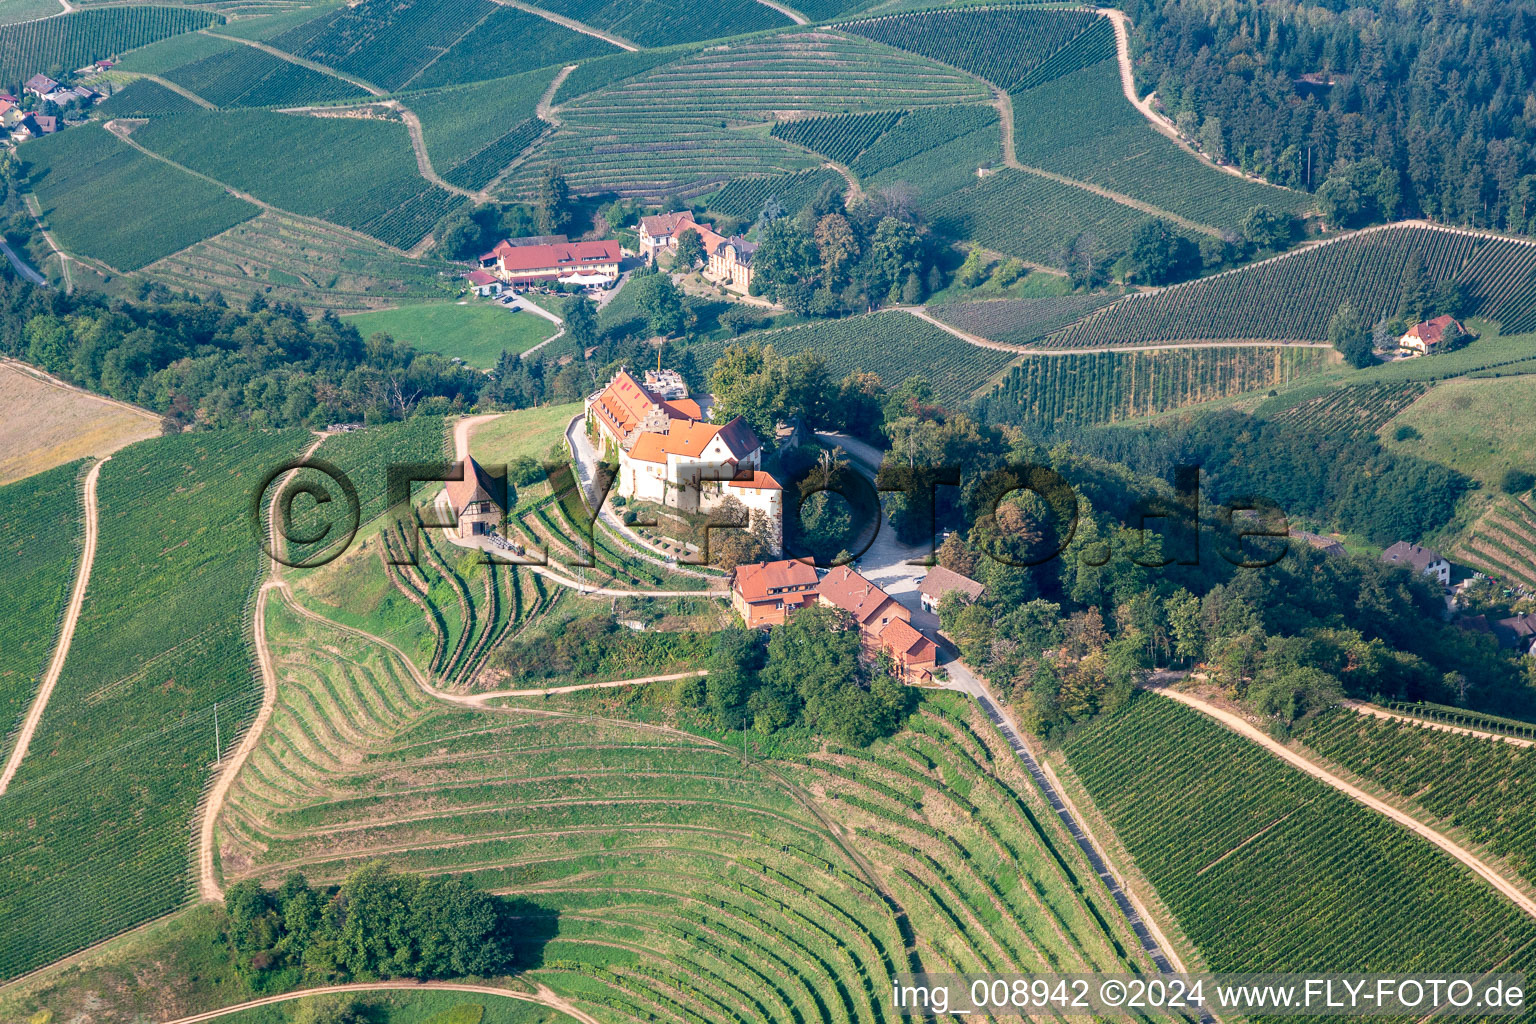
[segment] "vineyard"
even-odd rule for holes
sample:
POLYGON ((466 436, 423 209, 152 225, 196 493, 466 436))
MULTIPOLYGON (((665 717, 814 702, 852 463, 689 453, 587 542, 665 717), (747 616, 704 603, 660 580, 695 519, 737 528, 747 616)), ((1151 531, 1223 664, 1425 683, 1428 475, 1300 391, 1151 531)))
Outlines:
POLYGON ((1426 842, 1170 698, 1145 694, 1069 737, 1063 747, 1070 767, 1212 971, 1402 971, 1433 963, 1453 973, 1525 969, 1536 955, 1536 925, 1474 875, 1426 842))
POLYGON ((388 0, 364 0, 358 4, 336 8, 269 40, 275 48, 341 71, 390 90, 401 89, 499 8, 488 0, 430 0, 404 5, 388 0))
POLYGON ((494 144, 508 132, 535 115, 537 102, 555 75, 555 69, 546 69, 466 86, 408 95, 402 101, 420 118, 425 143, 433 164, 440 172, 459 165, 494 144))
POLYGON ((223 21, 220 16, 186 7, 129 6, 86 10, 0 27, 0 82, 21 82, 38 73, 67 71, 172 36, 190 32, 223 21))
POLYGON ((885 111, 866 114, 834 115, 776 123, 771 130, 771 136, 812 150, 836 162, 848 165, 883 134, 893 128, 907 111, 885 111))
POLYGON ((996 160, 1000 152, 995 129, 999 119, 996 109, 990 106, 959 106, 921 109, 908 114, 894 127, 862 151, 849 166, 860 177, 871 177, 919 156, 942 148, 946 157, 955 157, 954 149, 968 153, 970 147, 950 145, 963 138, 990 128, 994 130, 977 161, 996 160))
POLYGON ((1115 300, 1113 295, 1065 295, 1039 298, 1007 299, 953 303, 929 308, 931 314, 956 328, 998 342, 1017 345, 1031 345, 1052 332, 1115 300))
POLYGON ((1474 313, 1500 322, 1506 335, 1536 329, 1536 243, 1486 237, 1442 228, 1402 225, 1357 233, 1234 271, 1148 293, 1129 296, 1047 338, 1045 344, 1061 347, 1137 344, 1196 339, 1326 340, 1328 322, 1346 300, 1371 320, 1395 315, 1400 302, 1404 269, 1411 255, 1418 255, 1428 285, 1451 279, 1467 285, 1474 313))
POLYGON ((490 184, 500 172, 537 141, 553 126, 535 116, 517 124, 512 129, 485 148, 444 173, 443 177, 452 184, 465 189, 480 189, 490 184))
POLYGON ((644 691, 577 699, 548 698, 528 712, 514 705, 491 713, 428 703, 399 665, 376 646, 273 606, 268 623, 282 681, 277 712, 232 793, 218 826, 226 876, 275 879, 299 864, 313 881, 331 881, 380 853, 399 869, 460 875, 523 899, 531 923, 526 977, 606 1020, 877 1023, 893 974, 914 969, 1144 970, 1133 936, 1105 923, 1119 920, 1081 855, 998 737, 965 701, 943 695, 925 701, 904 732, 868 750, 795 746, 766 761, 716 737, 646 724, 644 691), (824 824, 826 812, 856 831, 860 858, 824 824))
POLYGON ((217 755, 216 736, 227 748, 259 698, 248 643, 247 606, 261 561, 247 518, 251 489, 267 470, 296 455, 310 436, 303 431, 239 431, 199 432, 149 440, 120 451, 103 467, 99 481, 99 542, 89 591, 58 686, 18 775, 0 807, 0 871, 9 881, 0 890, 0 976, 8 977, 66 954, 179 905, 188 893, 189 837, 194 805, 217 755))
POLYGON ((359 87, 279 58, 253 47, 237 46, 166 72, 165 78, 220 107, 258 107, 316 104, 362 97, 367 94, 359 87))
POLYGON ((813 200, 824 186, 830 184, 842 187, 844 179, 835 171, 828 169, 813 169, 794 174, 772 177, 741 178, 731 182, 707 201, 709 209, 723 214, 754 220, 763 210, 770 200, 775 201, 785 212, 797 211, 813 200))
POLYGON ((1041 168, 1118 192, 1199 223, 1235 230, 1253 206, 1299 212, 1312 202, 1306 194, 1241 179, 1207 166, 1155 130, 1124 98, 1116 61, 1112 53, 1103 60, 1012 96, 1016 155, 1023 164, 1041 168))
POLYGON ((1368 383, 1335 388, 1290 406, 1266 417, 1272 422, 1284 424, 1300 436, 1327 437, 1356 437, 1373 435, 1405 408, 1412 404, 1428 390, 1428 385, 1421 383, 1368 383))
POLYGON ((259 292, 271 300, 297 303, 314 313, 366 310, 406 300, 443 295, 439 273, 443 265, 427 260, 414 260, 391 251, 372 240, 337 227, 308 222, 268 210, 254 218, 145 267, 145 274, 170 286, 207 296, 217 289, 229 300, 243 303, 259 292))
POLYGON ((0 764, 10 755, 12 735, 29 705, 58 640, 60 620, 72 588, 81 544, 80 481, 83 463, 72 462, 0 487, 0 554, 7 566, 7 585, 0 593, 0 621, 6 622, 6 643, 0 651, 0 764))
POLYGON ((104 117, 152 117, 191 112, 198 109, 198 104, 150 79, 140 79, 132 82, 98 105, 98 110, 104 117))
MULTIPOLYGON (((1127 249, 1134 229, 1147 219, 1147 213, 1074 186, 1007 167, 976 182, 974 166, 962 169, 961 179, 973 182, 935 200, 930 213, 942 230, 973 240, 990 249, 1026 260, 1054 266, 1061 264, 1063 247, 1083 231, 1095 236, 1110 252, 1127 249)), ((1090 323, 1120 308, 1118 302, 1083 322, 1090 323)), ((947 148, 937 152, 942 159, 947 148)))
MULTIPOLYGON (((132 271, 255 216, 259 209, 213 185, 138 152, 96 125, 87 125, 28 143, 22 156, 30 187, 39 202, 46 225, 68 250, 101 260, 119 271, 132 271)), ((162 118, 158 123, 180 122, 180 118, 162 118)))
POLYGON ((614 46, 593 36, 577 32, 509 6, 499 6, 488 17, 409 83, 412 88, 432 87, 475 81, 575 62, 618 52, 614 46))
POLYGON ((1506 585, 1536 594, 1536 513, 1529 494, 1522 498, 1501 496, 1493 501, 1473 523, 1459 534, 1447 554, 1458 562, 1483 572, 1506 585))
POLYGON ((536 5, 554 13, 612 33, 646 48, 652 48, 756 32, 790 25, 791 21, 783 14, 754 0, 723 0, 708 4, 691 3, 686 0, 535 0, 536 5))
POLYGON ((462 198, 432 185, 419 175, 404 124, 379 119, 312 117, 257 111, 206 112, 152 121, 135 132, 134 139, 150 150, 286 210, 354 228, 400 249, 410 249, 444 216, 463 203, 462 198), (303 175, 291 173, 294 166, 305 167, 303 175))
POLYGON ((831 379, 838 380, 855 371, 876 373, 887 387, 894 387, 914 376, 923 377, 933 386, 937 402, 952 409, 963 408, 970 396, 1016 357, 1011 353, 978 347, 904 311, 889 311, 760 333, 741 340, 723 340, 700 343, 694 351, 698 366, 709 367, 729 345, 752 343, 770 345, 783 356, 811 350, 825 361, 831 379))
POLYGON ((1054 356, 1044 355, 1025 357, 991 393, 977 401, 978 416, 989 422, 1050 427, 1105 423, 1158 413, 1274 386, 1320 371, 1328 363, 1328 349, 1289 347, 1234 347, 1054 356))
POLYGON ((1296 739, 1315 753, 1425 810, 1432 818, 1451 825, 1507 861, 1525 881, 1536 883, 1536 774, 1531 771, 1536 755, 1531 749, 1499 741, 1429 729, 1414 724, 1375 717, 1340 708, 1323 712, 1297 732, 1296 739))
POLYGON ((898 111, 982 100, 986 95, 979 83, 957 72, 862 40, 804 29, 686 55, 650 68, 626 55, 591 63, 594 74, 612 62, 619 71, 639 72, 624 82, 581 96, 561 107, 562 128, 519 171, 508 190, 510 196, 528 196, 546 167, 559 166, 577 194, 613 191, 625 196, 702 195, 738 178, 779 175, 803 170, 817 162, 800 149, 758 131, 738 130, 773 123, 791 109, 797 117, 898 111))
POLYGON ((839 28, 961 69, 993 83, 1009 93, 1019 89, 1041 65, 1080 36, 1106 20, 1087 12, 1005 8, 974 11, 944 11, 894 15, 842 24, 839 28))
POLYGON ((646 73, 657 67, 683 59, 697 52, 699 47, 684 46, 655 50, 621 51, 583 62, 564 79, 554 98, 555 105, 563 104, 594 91, 615 86, 646 73))

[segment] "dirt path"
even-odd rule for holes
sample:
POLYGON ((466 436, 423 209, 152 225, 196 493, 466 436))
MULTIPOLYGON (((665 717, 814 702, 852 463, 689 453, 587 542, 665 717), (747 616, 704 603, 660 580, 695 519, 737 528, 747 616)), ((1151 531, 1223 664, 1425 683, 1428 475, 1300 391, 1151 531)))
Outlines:
POLYGON ((278 49, 260 41, 240 38, 203 29, 204 34, 254 48, 260 50, 287 62, 348 83, 362 89, 372 95, 381 97, 388 96, 386 91, 366 81, 347 75, 327 66, 302 58, 278 49))
MULTIPOLYGON (((266 640, 265 615, 267 598, 272 590, 288 587, 281 577, 281 564, 274 557, 269 560, 269 579, 262 584, 255 598, 253 620, 254 646, 263 687, 262 701, 257 714, 245 732, 238 747, 222 768, 204 800, 198 829, 197 860, 199 893, 205 900, 222 900, 223 890, 218 881, 216 867, 215 829, 218 817, 232 785, 241 768, 255 748, 276 704, 278 683, 275 665, 266 640)), ((284 488, 297 471, 284 474, 269 503, 269 545, 275 553, 279 543, 277 524, 278 501, 284 488)), ((308 458, 324 441, 323 435, 309 445, 300 456, 301 461, 308 458)))
POLYGON ((99 518, 97 496, 97 483, 102 466, 110 460, 109 456, 93 464, 85 479, 82 499, 85 513, 83 547, 70 600, 65 612, 52 658, 25 718, 13 748, 0 775, 0 795, 4 794, 17 772, 40 722, 66 660, 89 583, 97 545, 99 518))
POLYGON ((186 88, 161 76, 150 74, 145 74, 138 77, 152 81, 164 88, 177 94, 205 109, 212 110, 218 109, 217 105, 186 88))
POLYGON ((1369 794, 1278 742, 1241 717, 1197 696, 1159 686, 1151 691, 1180 702, 1208 716, 1277 757, 1427 840, 1466 866, 1486 881, 1500 894, 1530 916, 1536 917, 1536 902, 1522 892, 1472 852, 1408 814, 1369 794))
POLYGON ((579 21, 571 19, 533 5, 511 0, 494 0, 496 2, 534 15, 577 32, 598 38, 622 49, 634 52, 642 48, 623 37, 603 31, 579 21))
POLYGON ((483 704, 490 700, 512 697, 542 696, 591 690, 643 685, 656 682, 665 682, 708 675, 708 670, 701 669, 674 673, 648 676, 629 679, 567 685, 545 688, 520 689, 497 691, 467 695, 469 700, 477 704, 483 704))
POLYGON ((1345 699, 1342 705, 1362 715, 1399 722, 1435 731, 1441 731, 1507 743, 1523 748, 1536 747, 1536 741, 1439 722, 1393 711, 1379 706, 1356 700, 1345 699))
POLYGON ((73 291, 73 282, 70 263, 73 258, 59 245, 50 231, 44 226, 41 206, 34 193, 25 195, 24 203, 39 232, 54 254, 59 258, 62 275, 64 279, 64 293, 70 295, 73 291))
POLYGON ((178 1019, 166 1024, 197 1024, 242 1011, 318 995, 386 991, 449 991, 501 997, 544 1005, 566 1014, 582 1024, 601 1024, 596 1019, 577 1008, 545 986, 538 985, 534 994, 484 985, 455 982, 382 981, 316 987, 262 998, 178 1019))
POLYGON ((537 117, 557 127, 562 124, 558 116, 554 111, 553 100, 559 89, 578 65, 572 64, 563 67, 551 82, 537 103, 535 113, 537 117))
POLYGON ((421 121, 415 113, 398 101, 392 101, 384 105, 400 114, 402 121, 406 126, 420 175, 433 184, 449 192, 481 202, 488 201, 488 196, 453 185, 441 177, 432 165, 427 149, 421 121))
POLYGON ((904 311, 978 347, 1033 356, 1069 356, 1091 354, 1147 352, 1183 349, 1263 347, 1312 348, 1331 348, 1332 344, 1326 342, 1284 341, 1261 339, 1237 339, 1144 345, 1047 348, 1015 345, 999 342, 961 330, 939 319, 920 306, 897 306, 886 308, 904 311))
POLYGON ((774 0, 757 0, 757 2, 775 10, 789 18, 797 25, 805 25, 810 23, 809 19, 799 12, 774 0))

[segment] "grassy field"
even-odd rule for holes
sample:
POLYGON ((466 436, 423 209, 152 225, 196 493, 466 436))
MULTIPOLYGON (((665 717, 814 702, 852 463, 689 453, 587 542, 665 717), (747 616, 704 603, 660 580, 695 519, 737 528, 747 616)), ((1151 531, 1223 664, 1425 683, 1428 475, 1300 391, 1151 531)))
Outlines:
POLYGON ((1212 971, 1390 971, 1433 962, 1448 971, 1520 970, 1536 955, 1536 925, 1471 872, 1422 840, 1194 711, 1166 698, 1144 693, 1126 708, 1074 733, 1063 746, 1069 766, 1212 971), (1368 889, 1369 900, 1344 897, 1368 889))
POLYGON ((564 431, 569 419, 582 411, 581 403, 569 403, 506 413, 477 427, 470 438, 471 456, 485 464, 505 464, 524 456, 542 460, 549 455, 552 446, 560 446, 562 460, 564 431))
POLYGON ((216 186, 136 151, 94 124, 34 141, 22 154, 32 190, 41 205, 45 223, 66 250, 100 260, 119 271, 131 271, 195 244, 257 214, 259 209, 216 186))
POLYGON ((432 260, 408 258, 364 236, 335 227, 306 222, 278 212, 264 211, 257 217, 146 267, 145 276, 206 296, 217 290, 230 300, 245 301, 257 292, 272 299, 298 303, 308 310, 346 312, 380 308, 407 301, 449 297, 459 291, 458 268, 432 260))
POLYGON ((503 351, 520 353, 554 335, 560 328, 553 323, 528 311, 509 309, 489 300, 416 304, 350 316, 347 320, 366 336, 381 332, 418 349, 461 358, 471 365, 482 368, 493 368, 503 351))
POLYGON ((104 466, 99 480, 100 540, 89 590, 63 673, 21 768, 0 807, 0 864, 13 883, 0 890, 0 976, 10 977, 180 906, 187 893, 193 808, 222 744, 229 745, 257 700, 245 615, 260 556, 246 516, 252 488, 267 470, 296 455, 310 436, 295 430, 279 432, 200 432, 150 440, 121 451, 104 466))
POLYGON ((0 405, 11 413, 0 425, 0 482, 5 484, 83 457, 104 457, 133 442, 159 435, 159 416, 144 410, 137 410, 78 391, 58 386, 8 364, 0 364, 0 405))
POLYGON ((249 110, 199 113, 149 122, 135 132, 134 139, 150 150, 289 211, 352 227, 397 248, 409 249, 463 199, 433 186, 419 175, 405 126, 397 121, 369 118, 313 117, 249 110), (292 174, 294 166, 306 167, 305 175, 292 174), (336 153, 348 153, 347 160, 335 160, 336 153))
POLYGON ((55 0, 0 0, 0 26, 56 15, 62 12, 62 6, 55 0))
POLYGON ((7 642, 0 651, 0 736, 0 764, 11 754, 11 738, 33 697, 58 639, 60 617, 68 600, 81 547, 80 478, 85 463, 71 462, 23 480, 0 486, 0 553, 7 565, 7 585, 0 593, 0 620, 6 623, 7 642))
POLYGON ((1515 468, 1536 472, 1536 455, 1527 443, 1536 403, 1536 375, 1489 379, 1465 379, 1442 382, 1387 423, 1381 437, 1387 445, 1451 467, 1494 490, 1506 469, 1515 468), (1400 442, 1394 437, 1400 427, 1414 428, 1420 436, 1400 442))

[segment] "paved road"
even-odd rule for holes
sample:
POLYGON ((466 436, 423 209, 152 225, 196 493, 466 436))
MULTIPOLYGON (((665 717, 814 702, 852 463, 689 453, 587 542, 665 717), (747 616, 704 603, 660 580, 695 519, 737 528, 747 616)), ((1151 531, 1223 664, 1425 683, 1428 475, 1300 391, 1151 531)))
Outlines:
POLYGON ((45 277, 19 257, 5 241, 0 241, 0 248, 17 273, 33 284, 47 286, 47 281, 45 277))

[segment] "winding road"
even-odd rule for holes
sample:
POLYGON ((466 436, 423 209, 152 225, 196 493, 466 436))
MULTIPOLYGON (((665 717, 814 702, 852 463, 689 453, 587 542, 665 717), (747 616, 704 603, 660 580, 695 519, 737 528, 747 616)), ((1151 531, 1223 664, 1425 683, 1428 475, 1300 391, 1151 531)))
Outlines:
POLYGON ((97 546, 99 518, 97 495, 97 482, 103 465, 110 460, 110 456, 93 464, 85 479, 83 490, 84 530, 83 545, 74 585, 61 625, 59 637, 52 657, 0 776, 0 796, 5 793, 18 770, 38 727, 66 660, 89 583, 97 546))
POLYGON ((1471 851, 1410 815, 1373 796, 1277 741, 1240 716, 1196 695, 1164 687, 1148 687, 1152 692, 1177 701, 1204 714, 1282 760, 1423 838, 1463 864, 1485 880, 1500 894, 1528 915, 1536 918, 1536 902, 1471 851))

